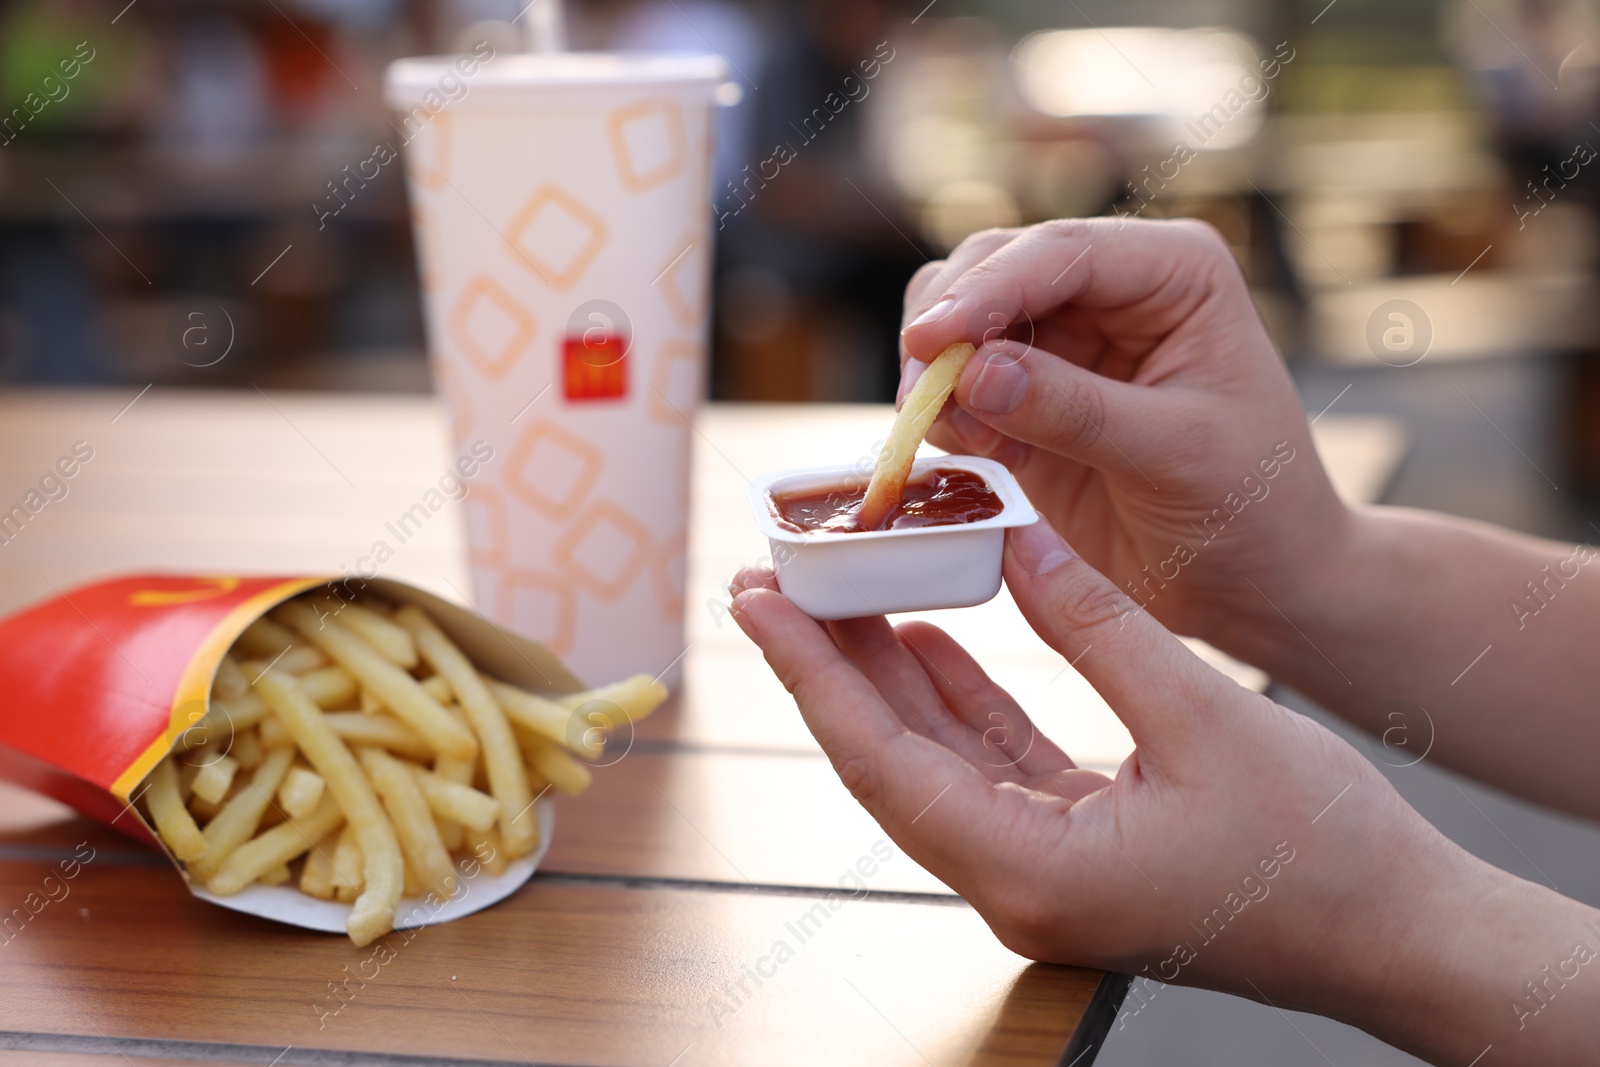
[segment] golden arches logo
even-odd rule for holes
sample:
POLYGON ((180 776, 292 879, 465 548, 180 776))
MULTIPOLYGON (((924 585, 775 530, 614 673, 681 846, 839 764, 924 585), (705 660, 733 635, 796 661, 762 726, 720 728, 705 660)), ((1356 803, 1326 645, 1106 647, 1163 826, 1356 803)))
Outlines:
POLYGON ((219 598, 235 591, 242 581, 236 577, 207 577, 196 580, 202 585, 189 589, 143 590, 130 594, 128 603, 133 606, 157 607, 199 602, 219 598))

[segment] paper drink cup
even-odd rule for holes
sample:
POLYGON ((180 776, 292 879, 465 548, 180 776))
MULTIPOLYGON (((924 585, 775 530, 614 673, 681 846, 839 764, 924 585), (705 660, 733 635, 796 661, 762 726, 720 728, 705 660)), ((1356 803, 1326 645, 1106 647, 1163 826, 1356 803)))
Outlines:
POLYGON ((726 73, 720 57, 567 53, 482 56, 405 59, 388 68, 387 94, 404 147, 431 361, 459 439, 482 437, 503 457, 465 503, 476 604, 483 613, 545 644, 585 679, 669 671, 683 653, 691 419, 705 392, 708 291, 712 250, 709 184, 711 106, 726 73))
MULTIPOLYGON (((64 802, 86 815, 167 851, 134 804, 149 773, 208 712, 213 679, 223 656, 250 623, 287 599, 323 586, 347 600, 365 590, 396 604, 420 604, 483 671, 524 688, 548 694, 577 692, 583 687, 547 648, 502 630, 478 615, 397 581, 315 577, 198 577, 148 574, 113 579, 76 588, 0 620, 0 684, 8 694, 0 710, 0 777, 64 802)), ((396 930, 432 924, 475 912, 507 896, 531 876, 548 847, 553 831, 553 807, 541 800, 538 810, 541 844, 535 852, 512 861, 501 876, 461 870, 463 889, 450 901, 402 899, 396 913, 396 930)), ((193 894, 228 908, 316 930, 343 933, 351 904, 311 898, 292 886, 252 886, 233 896, 219 897, 190 882, 193 894)))

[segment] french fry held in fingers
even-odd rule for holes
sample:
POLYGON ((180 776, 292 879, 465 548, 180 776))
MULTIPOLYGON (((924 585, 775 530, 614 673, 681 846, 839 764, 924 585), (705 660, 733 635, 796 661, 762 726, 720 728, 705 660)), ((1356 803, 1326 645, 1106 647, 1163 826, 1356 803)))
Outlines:
POLYGON ((865 530, 879 530, 899 505, 918 449, 975 351, 971 344, 957 343, 944 350, 933 360, 906 396, 878 458, 857 517, 858 525, 865 530))
POLYGON ((160 837, 195 882, 225 896, 258 884, 352 905, 346 931, 361 946, 390 931, 404 893, 450 899, 470 868, 494 878, 540 845, 537 803, 548 791, 579 792, 592 781, 588 765, 604 752, 605 731, 645 717, 666 698, 665 686, 644 675, 579 693, 542 695, 484 674, 450 633, 422 608, 364 600, 358 604, 307 593, 251 624, 225 656, 213 680, 210 707, 152 772, 137 800, 160 837))

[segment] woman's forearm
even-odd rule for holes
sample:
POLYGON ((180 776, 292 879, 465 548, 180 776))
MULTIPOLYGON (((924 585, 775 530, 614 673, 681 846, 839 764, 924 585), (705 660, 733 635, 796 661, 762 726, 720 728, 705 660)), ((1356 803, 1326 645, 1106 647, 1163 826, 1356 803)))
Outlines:
POLYGON ((1431 759, 1537 802, 1593 818, 1600 817, 1600 789, 1595 789, 1600 733, 1600 557, 1592 547, 1539 540, 1470 521, 1399 509, 1375 508, 1355 512, 1344 547, 1334 558, 1304 561, 1302 568, 1262 592, 1260 611, 1242 614, 1215 636, 1220 646, 1381 738, 1394 760, 1431 759))
POLYGON ((1486 1066, 1497 1064, 1578 1065, 1600 1060, 1600 912, 1474 860, 1448 884, 1439 879, 1429 892, 1390 898, 1408 930, 1389 946, 1366 959, 1344 961, 1348 994, 1324 1009, 1434 1063, 1486 1066))

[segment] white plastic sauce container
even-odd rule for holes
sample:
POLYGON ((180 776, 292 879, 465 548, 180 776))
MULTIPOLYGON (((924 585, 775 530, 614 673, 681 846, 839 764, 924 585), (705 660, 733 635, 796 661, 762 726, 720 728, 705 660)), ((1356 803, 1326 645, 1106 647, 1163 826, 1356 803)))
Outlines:
POLYGON ((770 496, 810 492, 845 486, 864 487, 859 467, 843 466, 777 472, 754 480, 747 491, 760 529, 769 539, 779 591, 814 619, 827 620, 976 605, 992 599, 999 592, 1005 528, 1033 524, 1039 517, 1009 470, 994 460, 970 456, 929 456, 914 462, 910 480, 916 481, 935 469, 965 470, 980 475, 1001 501, 1002 511, 992 518, 968 523, 847 533, 787 529, 775 512, 770 496))

